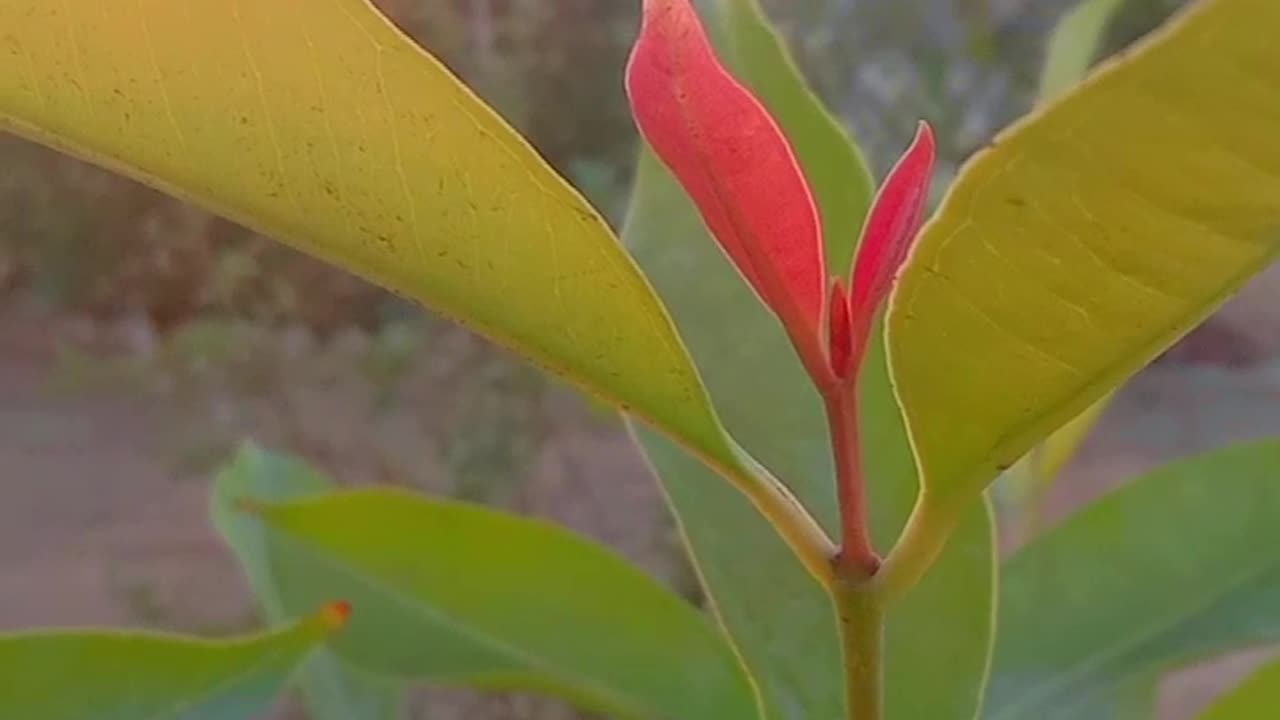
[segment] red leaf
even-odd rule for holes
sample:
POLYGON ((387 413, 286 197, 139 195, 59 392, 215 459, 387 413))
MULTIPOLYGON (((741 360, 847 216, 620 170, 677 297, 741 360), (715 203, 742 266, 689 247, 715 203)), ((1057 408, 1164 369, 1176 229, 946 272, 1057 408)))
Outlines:
POLYGON ((848 378, 853 370, 854 352, 849 301, 842 281, 837 277, 832 285, 829 297, 828 351, 831 369, 835 377, 842 380, 848 378))
POLYGON ((875 314, 884 303, 918 233, 923 219, 935 157, 935 142, 931 127, 921 121, 914 139, 889 173, 876 195, 866 221, 851 277, 850 304, 855 352, 860 357, 865 348, 875 314))
POLYGON ((826 275, 817 210, 801 169, 781 130, 761 103, 727 71, 715 54, 695 10, 688 0, 644 0, 642 27, 627 68, 626 86, 637 125, 658 156, 686 189, 721 247, 765 303, 779 316, 810 371, 823 363, 821 344, 826 275))

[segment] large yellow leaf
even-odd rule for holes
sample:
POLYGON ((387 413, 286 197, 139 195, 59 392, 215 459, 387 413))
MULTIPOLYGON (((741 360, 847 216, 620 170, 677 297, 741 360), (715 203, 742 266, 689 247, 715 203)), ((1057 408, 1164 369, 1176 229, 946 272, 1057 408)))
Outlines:
POLYGON ((921 466, 927 496, 937 504, 972 496, 1046 434, 1084 410, 1203 319, 1280 251, 1280 42, 1280 4, 1272 0, 1215 0, 1200 3, 1137 50, 1119 58, 1070 94, 1007 131, 969 163, 926 228, 893 299, 888 332, 896 384, 921 466))
POLYGON ((654 425, 730 478, 771 517, 785 521, 782 531, 816 574, 826 572, 825 539, 815 524, 796 511, 788 493, 725 435, 686 351, 652 289, 595 210, 551 169, 521 137, 438 62, 407 39, 366 0, 130 0, 121 4, 96 0, 0 0, 0 127, 108 167, 213 210, 421 301, 654 425))

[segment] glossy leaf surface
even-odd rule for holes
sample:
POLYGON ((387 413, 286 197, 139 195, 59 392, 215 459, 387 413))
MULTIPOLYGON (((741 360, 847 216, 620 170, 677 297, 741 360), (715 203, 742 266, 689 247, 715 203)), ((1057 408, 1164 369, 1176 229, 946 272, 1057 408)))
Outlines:
POLYGON ((923 233, 893 297, 888 323, 895 378, 927 488, 941 502, 965 502, 1047 434, 1087 408, 1199 322, 1251 276, 1271 263, 1280 247, 1280 105, 1280 48, 1271 29, 1280 24, 1280 5, 1266 0, 1211 0, 1193 5, 1182 17, 1060 99, 1011 128, 967 164, 923 233))
POLYGON ((230 2, 226 0, 142 0, 116 5, 10 0, 0 4, 0 55, 7 60, 0 78, 0 127, 129 175, 264 232, 428 305, 650 422, 724 466, 737 464, 718 428, 693 369, 661 305, 599 215, 502 120, 436 60, 411 43, 365 0, 230 2))
POLYGON ((1001 578, 1000 621, 987 717, 1002 720, 1036 717, 1045 720, 1102 720, 1113 717, 1117 691, 1162 670, 1231 649, 1280 640, 1280 556, 1262 549, 1280 546, 1280 483, 1280 444, 1272 441, 1231 447, 1162 468, 1103 498, 1022 549, 1005 564, 1001 578))
POLYGON ((5 717, 59 720, 240 720, 267 709, 287 682, 295 667, 340 625, 341 618, 328 608, 311 618, 269 633, 229 640, 211 640, 147 632, 88 630, 43 630, 0 635, 0 707, 5 717))
MULTIPOLYGON (((670 308, 706 378, 719 411, 742 444, 780 475, 831 531, 837 522, 830 452, 820 402, 775 319, 760 304, 709 237, 695 207, 656 159, 643 153, 624 238, 670 308)), ((640 427, 636 431, 663 484, 715 610, 759 683, 772 718, 801 719, 842 716, 844 701, 835 623, 828 597, 801 569, 762 517, 677 446, 640 427)), ((993 561, 989 526, 984 507, 974 509, 925 586, 890 616, 888 704, 891 718, 971 718, 977 705, 990 641, 993 561), (933 691, 921 694, 918 683, 929 683, 933 691)), ((871 193, 870 184, 854 182, 866 172, 856 150, 806 88, 771 32, 753 1, 723 0, 699 6, 725 63, 759 96, 786 131, 820 200, 831 265, 848 267, 871 193)), ((892 540, 916 492, 914 468, 892 394, 877 333, 864 374, 863 414, 873 490, 872 518, 881 548, 892 540)))
POLYGON ((691 606, 612 553, 559 527, 467 504, 434 500, 397 490, 370 488, 263 507, 253 512, 267 528, 272 567, 285 608, 305 605, 323 593, 343 593, 366 611, 356 615, 347 631, 332 644, 335 651, 361 668, 398 677, 491 688, 521 688, 560 695, 583 706, 627 718, 746 718, 757 713, 753 691, 731 650, 712 623, 691 606))
MULTIPOLYGON (((223 540, 235 554, 266 620, 274 624, 287 617, 269 561, 267 539, 261 524, 237 506, 244 501, 282 501, 321 494, 335 488, 327 478, 298 460, 270 453, 247 443, 216 477, 212 500, 212 521, 223 540)), ((351 667, 327 648, 321 648, 311 655, 296 673, 295 682, 302 692, 309 720, 392 720, 397 718, 403 694, 397 685, 382 678, 374 678, 351 667)))

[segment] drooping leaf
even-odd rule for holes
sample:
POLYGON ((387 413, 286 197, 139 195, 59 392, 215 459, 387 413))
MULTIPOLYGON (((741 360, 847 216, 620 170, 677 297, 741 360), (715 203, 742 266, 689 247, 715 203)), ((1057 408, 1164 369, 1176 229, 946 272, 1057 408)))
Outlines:
POLYGON ((462 503, 429 499, 400 490, 366 489, 262 506, 253 512, 265 526, 279 597, 287 609, 305 604, 323 593, 342 592, 363 610, 332 646, 335 652, 361 668, 397 677, 491 688, 520 688, 560 695, 587 707, 627 718, 749 718, 757 715, 755 694, 732 651, 712 624, 684 601, 608 551, 556 526, 462 503))
POLYGON ((106 630, 43 630, 0 635, 0 712, 4 717, 58 720, 241 720, 265 709, 280 692, 297 664, 344 623, 349 607, 333 603, 307 619, 268 633, 227 640, 212 640, 159 633, 106 630))
MULTIPOLYGON (((642 152, 631 208, 623 235, 669 307, 689 343, 723 418, 743 444, 780 475, 830 530, 837 527, 833 472, 820 401, 775 319, 766 312, 709 237, 695 207, 656 159, 642 152)), ((759 684, 771 718, 802 719, 843 717, 844 699, 836 625, 829 598, 798 566, 769 525, 741 497, 716 482, 688 453, 644 428, 636 432, 666 491, 713 607, 759 684)), ((978 704, 990 644, 993 561, 989 522, 983 507, 974 509, 920 592, 908 596, 889 616, 887 704, 891 718, 971 719, 978 704)), ((753 1, 719 0, 700 5, 708 28, 728 66, 757 93, 789 137, 821 205, 828 257, 834 267, 848 267, 872 190, 856 148, 806 88, 753 1)), ((890 385, 878 332, 863 375, 863 409, 874 533, 883 547, 893 539, 911 505, 916 488, 914 468, 890 385)))
POLYGON ((923 233, 892 298, 888 324, 895 379, 929 495, 935 504, 963 503, 1051 431, 1080 413, 1203 319, 1280 251, 1280 143, 1274 129, 1280 122, 1280 48, 1271 31, 1280 21, 1280 5, 1266 0, 1209 0, 1193 5, 1181 18, 1062 98, 1009 129, 967 164, 923 233))
POLYGON ((642 25, 626 70, 626 86, 638 128, 655 152, 692 197, 712 235, 767 306, 778 315, 811 372, 824 367, 822 345, 826 281, 825 260, 817 210, 805 179, 786 137, 762 104, 723 67, 690 0, 644 0, 642 25))
MULTIPOLYGON (((237 506, 246 499, 259 502, 288 500, 320 494, 334 489, 333 484, 321 474, 298 460, 269 453, 252 444, 244 444, 228 465, 219 472, 215 480, 211 505, 213 525, 238 559, 265 618, 271 623, 281 622, 288 615, 280 599, 276 581, 269 564, 267 540, 261 525, 237 506)), ((398 717, 403 692, 395 683, 358 671, 326 648, 321 648, 311 655, 298 670, 294 680, 302 692, 309 720, 391 720, 398 717)))
POLYGON ((696 374, 660 303, 599 215, 502 120, 435 59, 414 45, 365 0, 230 2, 223 0, 147 0, 111 5, 10 0, 0 4, 0 52, 7 72, 0 73, 0 127, 128 175, 296 246, 432 307, 658 427, 743 482, 748 474, 717 426, 696 374))
POLYGON ((1262 549, 1280 547, 1280 482, 1280 443, 1269 441, 1227 448, 1159 469, 1101 499, 1021 550, 1005 563, 1001 578, 1000 621, 987 715, 989 719, 1102 720, 1113 718, 1117 689, 1174 666, 1232 649, 1280 640, 1280 556, 1262 549))
POLYGON ((1241 685, 1224 695, 1199 716, 1199 720, 1271 720, 1280 714, 1280 661, 1274 661, 1265 665, 1250 675, 1241 685))

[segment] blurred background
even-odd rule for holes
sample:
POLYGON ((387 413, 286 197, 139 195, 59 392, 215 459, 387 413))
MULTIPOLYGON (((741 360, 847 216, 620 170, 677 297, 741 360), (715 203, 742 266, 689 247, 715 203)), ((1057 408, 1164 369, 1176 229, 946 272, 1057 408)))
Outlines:
MULTIPOLYGON (((9 136, 0 139, 0 628, 97 623, 138 625, 217 633, 254 626, 255 613, 237 569, 208 528, 206 501, 211 474, 243 437, 300 455, 348 483, 396 483, 552 518, 602 540, 696 598, 673 528, 645 467, 612 414, 449 323, 279 244, 118 177, 9 136)), ((1033 102, 1046 36, 1071 0, 776 0, 766 3, 821 96, 850 124, 880 176, 923 116, 938 129, 945 175, 1033 102)), ((403 28, 443 59, 507 117, 616 224, 623 215, 636 142, 621 88, 622 66, 637 23, 638 2, 622 0, 383 0, 379 3, 403 28)), ((1280 433, 1279 278, 1272 272, 1142 374, 1122 392, 1046 502, 1049 522, 1137 471, 1232 440, 1280 433)), ((575 718, 553 703, 515 697, 479 699, 452 691, 424 696, 422 718, 575 718)), ((1129 0, 1106 36, 1107 52, 1123 47, 1177 9, 1182 0, 1129 0)), ((1161 698, 1171 717, 1184 717, 1221 679, 1220 666, 1167 682, 1161 698)))

